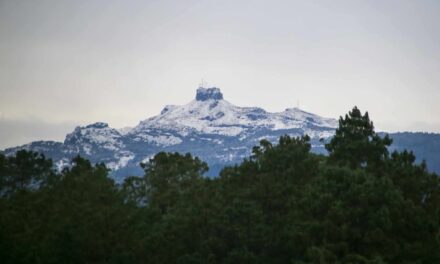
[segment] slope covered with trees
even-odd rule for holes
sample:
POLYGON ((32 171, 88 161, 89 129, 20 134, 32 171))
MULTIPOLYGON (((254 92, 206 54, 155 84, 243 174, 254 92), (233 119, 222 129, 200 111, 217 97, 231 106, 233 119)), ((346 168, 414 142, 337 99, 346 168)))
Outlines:
POLYGON ((253 155, 238 165, 223 169, 218 177, 212 179, 201 176, 208 170, 207 164, 189 154, 159 153, 141 167, 146 171, 143 177, 129 177, 119 186, 108 177, 108 169, 102 164, 93 165, 81 157, 74 158, 74 166, 57 174, 52 168, 52 162, 39 154, 20 150, 15 156, 0 156, 0 263, 440 263, 440 177, 428 172, 424 163, 416 164, 414 155, 408 151, 388 153, 391 138, 377 136, 367 114, 355 108, 340 120, 336 135, 326 146, 330 156, 311 154, 310 138, 306 136, 299 138, 281 137, 276 145, 264 140, 253 149, 253 155))

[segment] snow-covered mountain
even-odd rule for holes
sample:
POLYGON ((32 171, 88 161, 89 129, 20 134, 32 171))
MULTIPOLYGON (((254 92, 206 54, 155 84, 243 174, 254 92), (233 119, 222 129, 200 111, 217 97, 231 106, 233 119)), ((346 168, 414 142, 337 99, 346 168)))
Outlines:
POLYGON ((305 112, 297 108, 286 109, 285 111, 277 113, 270 113, 261 108, 255 107, 239 107, 234 105, 223 99, 224 98, 219 88, 199 88, 196 95, 196 99, 183 106, 168 105, 161 111, 160 115, 145 120, 126 134, 133 136, 136 141, 150 140, 158 144, 173 145, 182 143, 182 139, 192 134, 211 134, 230 137, 239 137, 243 139, 257 130, 265 130, 274 131, 281 130, 302 129, 313 137, 328 137, 336 126, 337 122, 335 119, 323 118, 313 114, 305 112), (158 130, 156 129, 173 131, 177 136, 168 136, 162 135, 152 136, 151 131, 158 130))
POLYGON ((122 180, 125 176, 142 174, 139 163, 148 161, 156 152, 165 151, 190 152, 204 160, 211 166, 210 174, 215 175, 223 166, 240 162, 244 158, 250 155, 252 147, 258 144, 261 139, 267 139, 275 143, 281 135, 299 136, 307 134, 311 137, 312 149, 316 152, 325 152, 320 138, 327 139, 333 135, 338 123, 336 119, 322 117, 301 110, 297 108, 289 108, 282 112, 271 113, 257 107, 242 107, 236 106, 223 99, 223 95, 219 88, 198 88, 195 99, 183 106, 169 105, 164 108, 159 115, 143 120, 136 127, 119 129, 110 128, 108 124, 100 122, 83 127, 78 127, 71 133, 67 135, 64 143, 49 141, 38 141, 22 146, 8 149, 4 151, 8 156, 20 149, 26 149, 41 152, 53 159, 58 168, 68 165, 71 158, 79 154, 89 159, 93 162, 103 162, 107 164, 116 180, 122 180))

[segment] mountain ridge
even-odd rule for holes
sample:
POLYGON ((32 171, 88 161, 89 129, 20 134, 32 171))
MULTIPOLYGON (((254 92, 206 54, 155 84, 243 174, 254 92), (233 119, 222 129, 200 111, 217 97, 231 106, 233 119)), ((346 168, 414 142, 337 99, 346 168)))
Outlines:
MULTIPOLYGON (((89 159, 93 162, 103 162, 112 170, 112 174, 118 182, 126 176, 143 174, 138 164, 149 160, 154 154, 161 151, 178 152, 190 152, 207 162, 211 166, 210 175, 215 176, 221 167, 239 162, 251 154, 252 147, 258 144, 261 139, 266 139, 275 143, 281 135, 300 136, 306 134, 311 137, 312 151, 319 153, 326 153, 323 144, 319 139, 328 139, 333 136, 338 123, 336 119, 322 117, 302 110, 298 108, 288 108, 281 112, 269 112, 259 107, 242 107, 232 104, 225 99, 220 89, 215 87, 207 88, 201 87, 197 89, 195 99, 184 105, 166 105, 159 114, 141 121, 135 127, 119 129, 111 128, 107 123, 99 122, 77 127, 71 133, 67 134, 64 142, 46 141, 37 141, 24 145, 4 150, 5 155, 11 155, 21 149, 38 151, 53 159, 58 169, 64 168, 74 156, 79 155, 89 159)), ((399 140, 400 144, 395 150, 403 149, 406 143, 399 140)))

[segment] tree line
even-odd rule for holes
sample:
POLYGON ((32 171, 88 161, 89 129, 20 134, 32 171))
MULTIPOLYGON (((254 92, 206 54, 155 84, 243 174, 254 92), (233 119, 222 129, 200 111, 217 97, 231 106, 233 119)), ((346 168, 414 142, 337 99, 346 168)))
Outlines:
POLYGON ((73 159, 72 166, 59 172, 55 171, 51 160, 38 153, 22 150, 11 156, 0 155, 0 263, 298 263, 440 263, 440 178, 435 174, 428 172, 424 163, 416 164, 414 155, 408 151, 388 153, 388 148, 393 142, 388 136, 381 137, 377 135, 367 113, 363 114, 356 106, 345 117, 341 117, 335 135, 326 146, 328 156, 311 153, 310 137, 295 138, 283 136, 276 145, 264 140, 252 150, 252 156, 237 165, 224 168, 216 179, 202 176, 208 169, 207 164, 191 154, 159 153, 142 166, 145 172, 143 177, 127 177, 122 184, 117 184, 109 177, 109 171, 104 164, 93 164, 79 156, 73 159))

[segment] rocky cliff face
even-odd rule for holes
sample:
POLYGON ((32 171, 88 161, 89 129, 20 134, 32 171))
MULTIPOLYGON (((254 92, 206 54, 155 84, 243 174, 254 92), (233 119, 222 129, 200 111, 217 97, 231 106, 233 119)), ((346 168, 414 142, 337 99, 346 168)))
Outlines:
POLYGON ((196 100, 198 101, 217 100, 221 100, 223 99, 223 95, 220 90, 220 89, 215 87, 211 88, 204 88, 200 87, 197 91, 196 96, 196 100))

